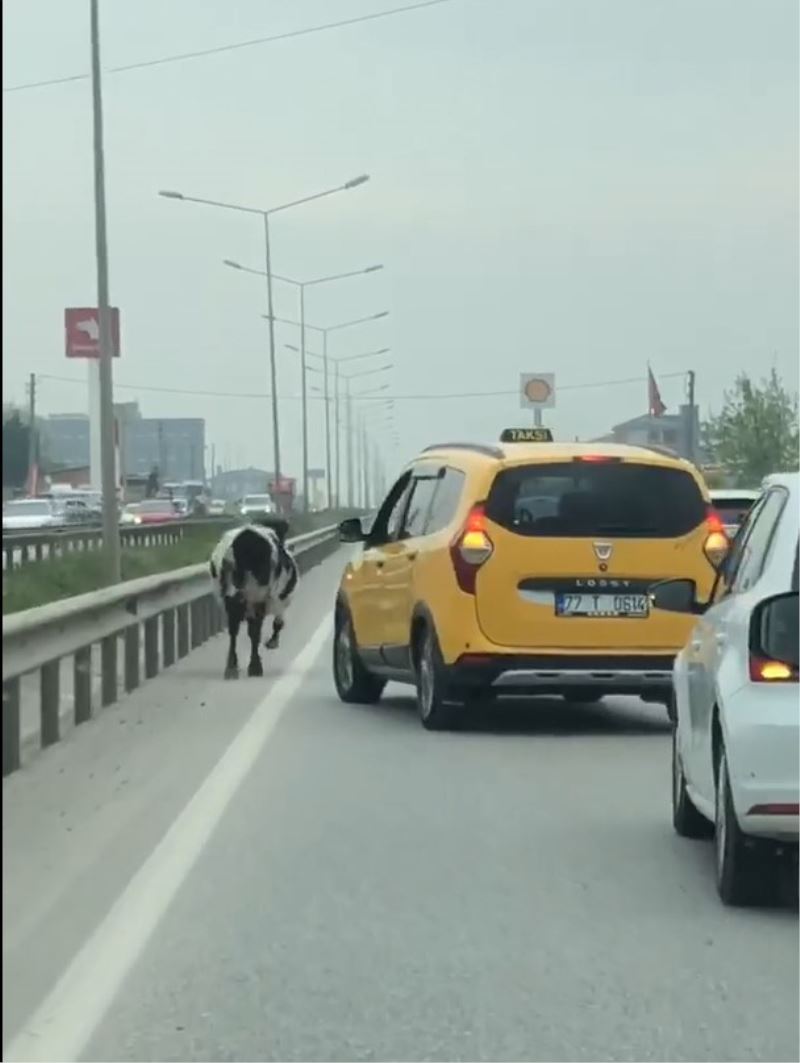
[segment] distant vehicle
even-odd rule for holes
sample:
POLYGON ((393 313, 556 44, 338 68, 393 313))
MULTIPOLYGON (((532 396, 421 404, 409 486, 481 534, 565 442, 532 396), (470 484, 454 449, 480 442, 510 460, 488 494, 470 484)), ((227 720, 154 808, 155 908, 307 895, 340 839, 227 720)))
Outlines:
POLYGON ((126 526, 133 526, 172 523, 180 520, 182 516, 180 512, 169 499, 150 499, 137 503, 133 503, 126 506, 121 516, 121 525, 126 526))
POLYGON ((73 526, 92 527, 102 523, 102 510, 98 511, 92 508, 82 499, 71 496, 64 497, 60 496, 52 500, 52 502, 60 523, 66 526, 73 526))
POLYGON ((269 494, 252 494, 244 497, 240 506, 240 516, 247 518, 256 517, 260 515, 273 514, 277 512, 275 504, 272 498, 269 494))
POLYGON ((2 527, 4 531, 43 530, 62 527, 64 522, 60 517, 56 503, 52 499, 26 499, 10 501, 3 505, 2 527))
POLYGON ((227 508, 226 500, 220 499, 211 499, 207 505, 207 511, 209 516, 221 516, 225 515, 227 508))
POLYGON ((206 512, 208 501, 208 492, 205 484, 201 481, 166 482, 159 493, 159 497, 168 497, 180 505, 186 514, 201 514, 206 512))
POLYGON ((741 489, 711 489, 710 494, 712 504, 722 521, 727 535, 731 538, 735 536, 748 512, 761 495, 761 490, 741 489))
POLYGON ((800 720, 798 716, 798 670, 800 650, 798 631, 798 546, 800 499, 800 474, 769 476, 763 495, 748 515, 720 572, 718 584, 708 605, 697 601, 693 580, 668 580, 652 587, 653 608, 696 617, 694 629, 674 665, 672 714, 674 718, 672 788, 673 823, 678 835, 697 838, 715 833, 717 889, 724 904, 758 904, 773 899, 777 880, 773 862, 776 851, 797 861, 800 785, 800 720))
POLYGON ((63 485, 54 485, 46 497, 51 499, 58 507, 65 507, 69 504, 75 504, 71 507, 76 519, 78 514, 83 514, 85 518, 79 522, 98 525, 102 523, 102 493, 88 490, 74 489, 69 487, 60 489, 63 485))

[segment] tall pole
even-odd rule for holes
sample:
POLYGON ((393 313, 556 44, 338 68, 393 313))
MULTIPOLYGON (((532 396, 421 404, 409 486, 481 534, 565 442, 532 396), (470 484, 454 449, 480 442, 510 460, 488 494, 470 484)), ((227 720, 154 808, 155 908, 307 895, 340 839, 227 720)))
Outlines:
POLYGON ((686 432, 686 436, 687 456, 689 461, 694 462, 696 454, 695 431, 695 371, 689 369, 688 374, 687 388, 688 396, 688 420, 686 432))
POLYGON ((99 31, 98 0, 90 0, 92 88, 93 114, 95 228, 99 326, 99 345, 101 472, 103 520, 103 544, 109 582, 119 582, 121 578, 121 562, 115 467, 115 454, 112 365, 112 344, 109 295, 104 163, 103 123, 99 31))
POLYGON ((268 312, 270 368, 270 383, 272 414, 273 448, 274 480, 277 488, 281 475, 281 466, 276 361, 274 326, 269 221, 268 212, 263 212, 264 225, 266 280, 268 312))
POLYGON ((369 480, 370 475, 369 458, 369 441, 365 424, 362 429, 363 437, 363 474, 364 488, 363 507, 365 511, 369 510, 370 501, 369 480))
POLYGON ((334 411, 335 433, 335 501, 336 507, 341 507, 341 472, 340 449, 341 426, 340 425, 340 375, 338 361, 334 365, 334 411))
POLYGON ((348 508, 352 509, 355 505, 354 498, 354 473, 353 450, 353 423, 352 398, 350 388, 350 378, 346 378, 346 401, 347 417, 346 436, 347 458, 347 469, 348 489, 347 493, 348 503, 348 508))
POLYGON ((29 410, 28 459, 28 489, 32 491, 35 485, 33 471, 36 464, 37 447, 36 420, 36 376, 31 372, 29 380, 29 410))
POLYGON ((331 453, 330 414, 329 369, 327 347, 328 329, 323 331, 323 356, 324 378, 325 424, 326 452, 326 489, 327 507, 330 511, 333 507, 333 495, 331 453))
POLYGON ((309 491, 308 434, 307 399, 307 375, 305 341, 305 316, 304 285, 299 283, 300 307, 301 375, 302 423, 302 475, 303 497, 303 512, 308 513, 310 508, 309 491))

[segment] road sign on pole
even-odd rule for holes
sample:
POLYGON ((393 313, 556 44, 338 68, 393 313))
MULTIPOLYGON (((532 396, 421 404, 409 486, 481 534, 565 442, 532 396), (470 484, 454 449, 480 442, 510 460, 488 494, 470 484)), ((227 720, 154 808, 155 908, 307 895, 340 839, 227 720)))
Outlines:
POLYGON ((555 373, 523 373, 520 377, 520 390, 521 408, 535 410, 550 409, 555 407, 555 373))
MULTIPOLYGON (((67 358, 100 358, 100 335, 99 310, 95 308, 65 308, 65 349, 67 358)), ((120 317, 118 308, 110 307, 113 356, 120 357, 120 317)))

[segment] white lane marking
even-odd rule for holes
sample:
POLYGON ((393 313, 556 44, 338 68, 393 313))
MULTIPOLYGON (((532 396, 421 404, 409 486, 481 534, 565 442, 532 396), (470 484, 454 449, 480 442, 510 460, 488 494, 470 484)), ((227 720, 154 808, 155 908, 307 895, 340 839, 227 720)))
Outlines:
POLYGON ((191 871, 224 814, 272 734, 278 720, 312 668, 331 630, 330 616, 318 628, 292 664, 292 670, 279 678, 237 733, 228 748, 65 971, 57 984, 3 1053, 4 1061, 59 1061, 67 1063, 78 1060, 107 1011, 121 985, 146 946, 166 910, 191 871))

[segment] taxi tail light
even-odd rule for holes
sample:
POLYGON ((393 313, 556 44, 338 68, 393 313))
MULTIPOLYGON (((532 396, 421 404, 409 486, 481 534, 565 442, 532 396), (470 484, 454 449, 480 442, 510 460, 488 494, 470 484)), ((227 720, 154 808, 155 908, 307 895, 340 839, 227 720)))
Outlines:
POLYGON ((727 554, 730 546, 730 542, 725 531, 724 523, 719 515, 713 507, 709 507, 706 518, 706 536, 703 547, 705 555, 713 567, 717 568, 721 565, 727 554))
POLYGON ((477 504, 471 509, 463 527, 450 547, 450 552, 457 583, 462 591, 474 595, 477 574, 480 567, 486 562, 493 552, 493 545, 486 531, 485 509, 483 504, 477 504))

